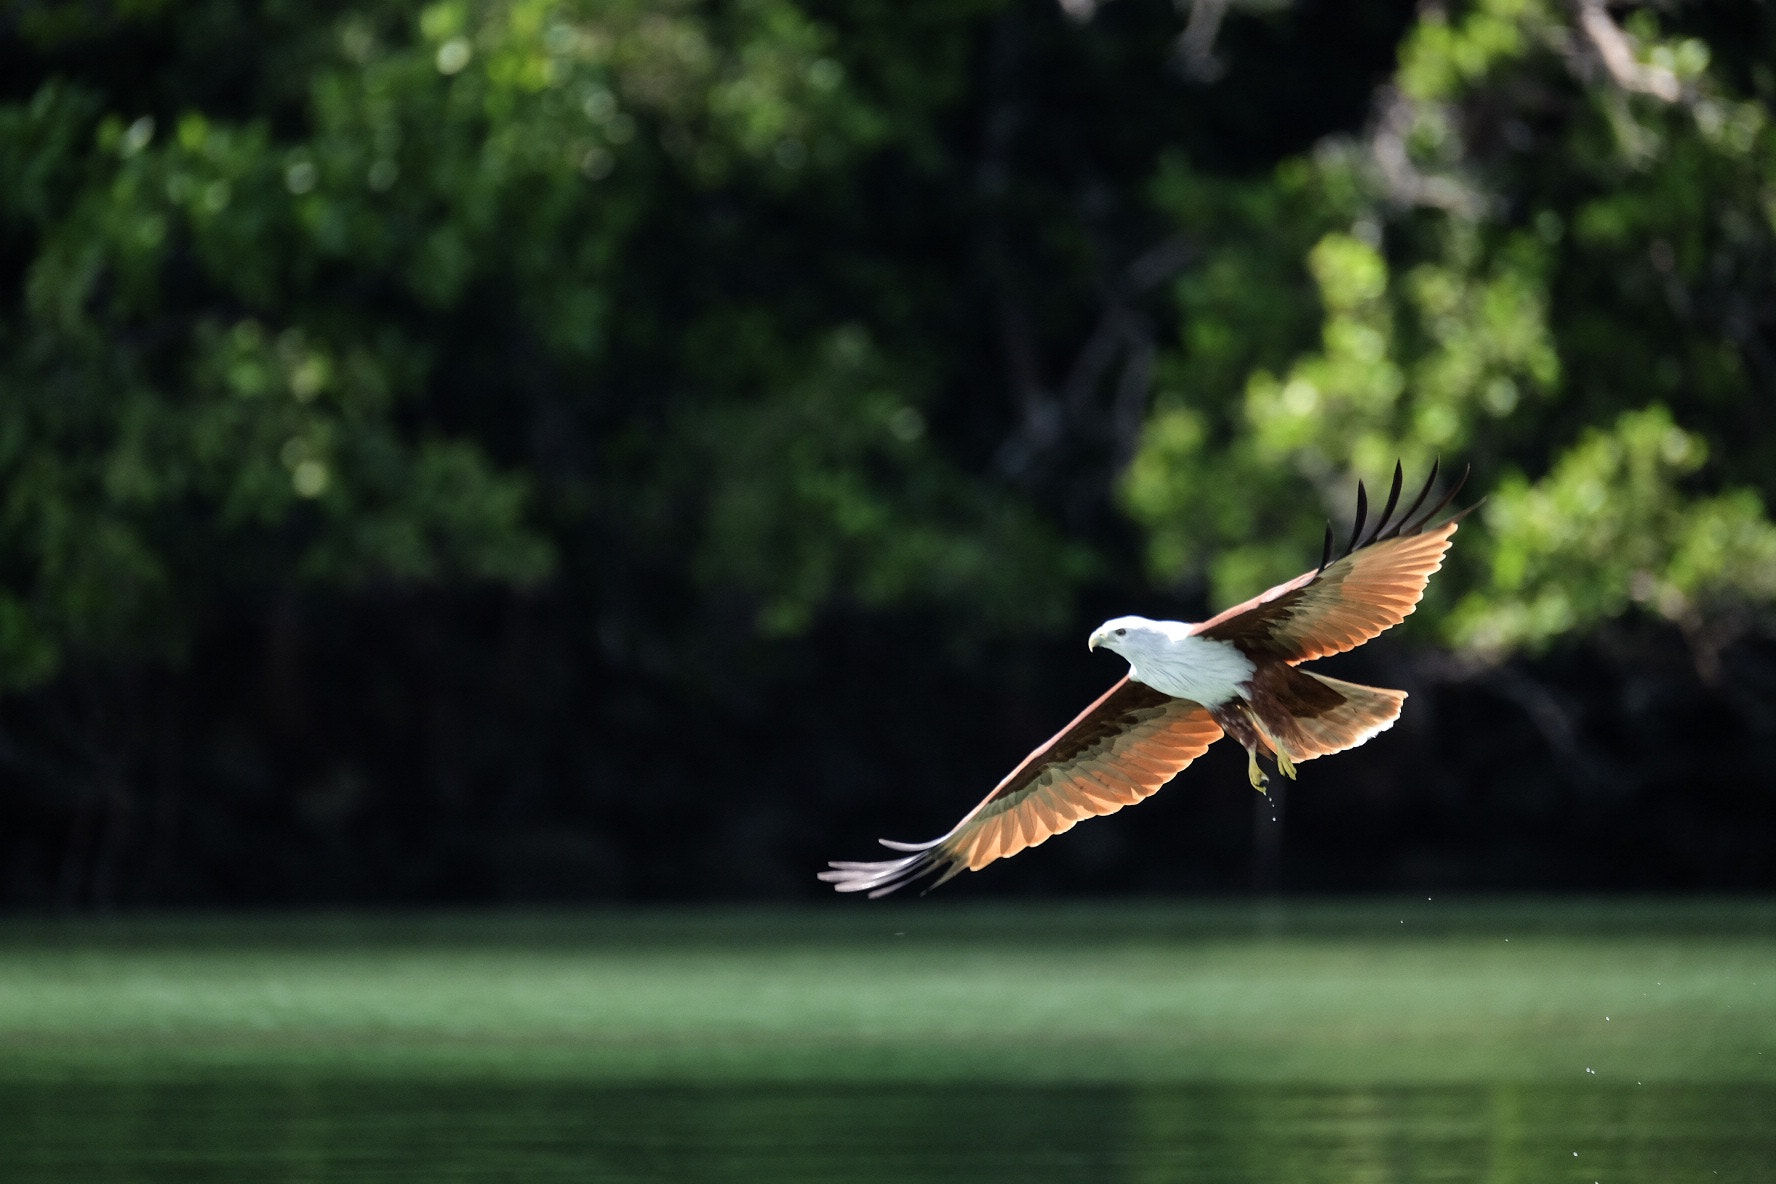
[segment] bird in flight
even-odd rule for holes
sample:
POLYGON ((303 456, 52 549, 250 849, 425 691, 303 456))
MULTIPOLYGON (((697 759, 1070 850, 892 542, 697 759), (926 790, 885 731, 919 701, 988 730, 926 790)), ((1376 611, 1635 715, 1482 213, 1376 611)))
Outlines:
POLYGON ((1438 473, 1434 464, 1421 492, 1396 519, 1404 472, 1397 464, 1384 508, 1367 530, 1367 495, 1360 481, 1351 540, 1335 558, 1330 524, 1319 566, 1200 623, 1156 621, 1132 615, 1109 620, 1091 634, 1087 646, 1112 650, 1130 662, 1130 672, 1019 765, 947 834, 923 844, 878 840, 904 857, 880 861, 833 861, 818 876, 841 892, 864 892, 877 897, 934 874, 932 887, 1043 842, 1088 817, 1110 813, 1150 796, 1226 734, 1247 749, 1249 781, 1262 793, 1269 783, 1260 756, 1292 780, 1299 762, 1356 747, 1393 724, 1407 696, 1403 691, 1362 686, 1298 668, 1303 663, 1353 649, 1399 623, 1414 610, 1468 509, 1443 517, 1467 475, 1427 507, 1438 473))

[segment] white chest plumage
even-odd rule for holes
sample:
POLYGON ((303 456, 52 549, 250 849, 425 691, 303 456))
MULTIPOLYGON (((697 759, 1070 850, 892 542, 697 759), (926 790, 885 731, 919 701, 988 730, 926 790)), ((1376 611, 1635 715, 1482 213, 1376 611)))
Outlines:
POLYGON ((1147 644, 1129 648, 1125 655, 1131 663, 1131 678, 1171 696, 1190 699, 1208 706, 1215 706, 1240 696, 1242 684, 1251 679, 1255 665, 1231 643, 1180 632, 1144 640, 1147 644))

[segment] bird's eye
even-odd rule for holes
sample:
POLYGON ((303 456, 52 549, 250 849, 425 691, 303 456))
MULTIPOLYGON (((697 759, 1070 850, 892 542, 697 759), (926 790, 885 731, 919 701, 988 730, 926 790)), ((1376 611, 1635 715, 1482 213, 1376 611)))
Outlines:
POLYGON ((1125 636, 1127 632, 1127 628, 1118 628, 1115 632, 1117 636, 1125 636))

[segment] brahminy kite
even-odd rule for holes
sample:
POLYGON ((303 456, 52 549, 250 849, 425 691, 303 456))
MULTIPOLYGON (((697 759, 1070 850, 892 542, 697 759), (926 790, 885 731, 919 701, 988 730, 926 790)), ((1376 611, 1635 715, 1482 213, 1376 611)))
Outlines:
POLYGON ((1083 818, 1115 812, 1156 792, 1226 733, 1248 750, 1248 779, 1262 793, 1269 784, 1258 757, 1267 756, 1292 780, 1298 763, 1360 745, 1395 722, 1407 693, 1363 686, 1299 669, 1300 664, 1355 648, 1402 621, 1414 610, 1467 509, 1439 520, 1467 477, 1425 509, 1437 477, 1436 464, 1414 502, 1395 520, 1404 475, 1398 464, 1384 509, 1365 535, 1368 495, 1359 481, 1355 525, 1342 554, 1335 558, 1330 524, 1319 566, 1200 623, 1156 621, 1132 615, 1109 620, 1091 634, 1087 647, 1111 649, 1129 661, 1130 672, 1068 725, 1022 761, 988 796, 945 835, 926 843, 879 842, 908 856, 882 861, 834 861, 818 876, 841 892, 866 891, 875 898, 934 873, 933 888, 966 869, 974 871, 1070 829, 1083 818))

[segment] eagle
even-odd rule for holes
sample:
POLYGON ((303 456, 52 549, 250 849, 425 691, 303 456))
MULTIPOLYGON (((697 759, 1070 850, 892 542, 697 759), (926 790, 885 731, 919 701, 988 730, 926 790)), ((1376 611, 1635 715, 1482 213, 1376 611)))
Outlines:
POLYGON ((1398 463, 1382 512, 1369 524, 1367 492, 1358 482, 1355 521, 1349 540, 1337 556, 1329 523, 1319 565, 1205 621, 1192 623, 1124 616, 1107 621, 1089 636, 1088 649, 1108 648, 1128 661, 1129 672, 1052 738, 1031 753, 949 832, 924 844, 878 840, 904 857, 878 861, 833 861, 818 876, 841 892, 866 892, 876 898, 933 874, 932 887, 1043 842, 1088 817, 1109 814, 1152 795, 1226 734, 1247 749, 1249 782, 1262 793, 1270 784, 1259 757, 1293 780, 1298 763, 1358 746, 1395 723, 1407 692, 1360 685, 1301 669, 1301 664, 1356 648, 1411 615, 1470 507, 1444 516, 1466 479, 1466 471, 1434 504, 1429 500, 1439 472, 1435 463, 1417 497, 1397 516, 1404 474, 1398 463))

